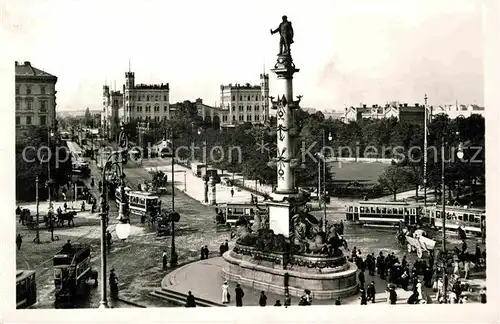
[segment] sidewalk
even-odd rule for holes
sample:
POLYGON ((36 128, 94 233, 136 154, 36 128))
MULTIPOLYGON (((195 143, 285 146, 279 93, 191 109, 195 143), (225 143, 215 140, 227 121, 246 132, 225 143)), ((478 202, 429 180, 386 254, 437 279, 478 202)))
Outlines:
MULTIPOLYGON (((91 206, 85 202, 85 211, 81 212, 81 205, 84 200, 77 200, 76 202, 72 201, 66 201, 68 207, 68 211, 77 211, 77 217, 92 218, 98 218, 98 213, 96 212, 93 214, 91 213, 90 208, 91 206)), ((36 202, 31 202, 27 203, 21 203, 17 205, 23 208, 29 209, 32 215, 36 215, 36 202)), ((39 215, 47 215, 49 205, 48 201, 39 201, 39 215)), ((64 213, 64 201, 52 201, 54 212, 57 212, 58 207, 61 207, 64 213)))
MULTIPOLYGON (((169 273, 162 281, 162 288, 184 294, 190 291, 197 297, 216 303, 221 303, 221 287, 224 281, 221 275, 222 268, 225 262, 222 257, 211 258, 211 259, 198 261, 188 264, 169 273)), ((366 273, 366 282, 375 281, 376 291, 376 304, 387 304, 387 294, 385 290, 387 283, 376 276, 372 277, 366 273)), ((245 294, 243 301, 243 306, 258 306, 260 291, 256 289, 241 285, 245 294)), ((398 299, 397 304, 406 304, 411 292, 396 288, 398 299)), ((283 305, 284 297, 275 294, 266 292, 268 302, 266 306, 273 306, 276 300, 280 300, 283 305)), ((360 305, 359 295, 357 294, 340 300, 343 305, 349 304, 356 305, 360 305)), ((229 306, 235 306, 234 296, 234 292, 237 282, 228 281, 229 287, 229 292, 232 296, 229 306)), ((313 305, 333 305, 335 300, 315 300, 313 295, 313 305)), ((292 306, 298 305, 300 298, 292 296, 291 298, 292 306)), ((430 297, 429 292, 425 290, 423 291, 430 297)), ((369 306, 374 303, 368 303, 369 306)))
MULTIPOLYGON (((195 199, 203 203, 204 201, 204 182, 202 178, 195 176, 189 168, 176 164, 174 169, 175 173, 175 179, 174 186, 179 190, 183 191, 186 186, 186 194, 195 199), (185 176, 183 173, 185 170, 185 176)), ((220 184, 216 184, 216 204, 229 203, 250 203, 251 199, 251 193, 235 186, 231 187, 220 184), (231 198, 231 188, 234 188, 234 196, 231 198)), ((157 170, 167 173, 168 177, 171 178, 171 165, 163 166, 147 167, 143 168, 148 172, 157 170)), ((257 196, 260 201, 264 200, 261 197, 257 196)))

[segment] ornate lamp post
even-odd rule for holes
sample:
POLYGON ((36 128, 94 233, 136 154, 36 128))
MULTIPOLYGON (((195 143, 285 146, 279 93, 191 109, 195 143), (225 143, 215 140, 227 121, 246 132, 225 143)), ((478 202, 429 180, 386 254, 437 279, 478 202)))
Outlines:
POLYGON ((39 181, 38 174, 36 177, 35 183, 36 181, 36 189, 35 187, 36 193, 36 223, 37 221, 36 228, 36 234, 35 243, 39 244, 40 243, 39 226, 39 197, 38 193, 39 181))
MULTIPOLYGON (((51 191, 52 187, 51 172, 50 159, 51 161, 51 154, 49 151, 48 166, 48 178, 47 182, 48 196, 49 212, 53 212, 53 208, 51 200, 51 191)), ((48 147, 50 151, 50 138, 54 136, 54 132, 49 128, 47 133, 48 137, 48 147)))
POLYGON ((113 166, 118 167, 121 175, 120 178, 120 187, 121 199, 119 207, 118 218, 119 222, 116 226, 115 230, 118 237, 123 240, 127 238, 130 232, 130 226, 128 216, 128 208, 127 200, 125 196, 123 167, 122 164, 127 162, 127 157, 128 139, 127 135, 123 130, 123 125, 122 130, 119 135, 119 142, 120 150, 111 153, 102 169, 102 189, 100 201, 101 233, 101 295, 100 308, 108 308, 107 295, 107 284, 106 280, 107 272, 107 263, 106 252, 107 248, 106 243, 106 235, 108 215, 109 206, 107 200, 107 190, 108 182, 106 179, 106 172, 113 169, 113 166), (115 155, 119 157, 119 160, 114 160, 115 155))

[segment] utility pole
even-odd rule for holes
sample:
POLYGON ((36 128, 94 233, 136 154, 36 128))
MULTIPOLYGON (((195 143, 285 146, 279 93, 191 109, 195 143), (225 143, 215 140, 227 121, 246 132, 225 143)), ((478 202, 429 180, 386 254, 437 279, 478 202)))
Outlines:
POLYGON ((442 252, 443 256, 442 260, 443 264, 443 284, 444 302, 447 302, 447 280, 445 279, 447 274, 447 265, 446 242, 446 216, 445 193, 445 137, 443 133, 442 137, 441 150, 442 170, 441 171, 442 191, 442 248, 442 252))
POLYGON ((428 120, 427 111, 428 110, 427 103, 427 96, 425 93, 424 101, 425 99, 424 112, 424 162, 423 175, 424 197, 424 218, 427 218, 427 158, 428 160, 427 151, 427 144, 428 146, 427 139, 427 118, 428 120))

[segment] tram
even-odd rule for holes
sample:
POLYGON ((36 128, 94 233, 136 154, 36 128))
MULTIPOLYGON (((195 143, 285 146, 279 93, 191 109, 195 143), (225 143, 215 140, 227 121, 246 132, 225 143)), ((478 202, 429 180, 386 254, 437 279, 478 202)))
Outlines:
POLYGON ((402 222, 407 225, 414 225, 420 222, 420 205, 415 204, 411 204, 407 202, 367 201, 361 201, 359 202, 350 203, 346 205, 346 220, 365 225, 378 225, 399 226, 400 222, 402 222))
POLYGON ((236 204, 226 203, 224 204, 218 205, 218 210, 222 217, 218 222, 223 224, 230 225, 234 225, 241 217, 245 217, 250 224, 253 224, 255 214, 257 210, 262 213, 268 213, 266 205, 261 204, 257 205, 253 204, 236 204))
MULTIPOLYGON (((484 234, 486 230, 485 213, 485 209, 475 208, 469 208, 457 206, 445 206, 446 219, 445 225, 447 230, 457 231, 460 226, 464 230, 466 234, 473 236, 480 236, 484 234)), ((436 205, 428 206, 424 212, 426 214, 426 218, 429 219, 430 225, 438 228, 442 228, 442 206, 436 205)))
MULTIPOLYGON (((125 189, 125 195, 128 200, 128 204, 129 210, 131 214, 143 217, 148 213, 154 210, 158 210, 161 204, 160 197, 148 192, 138 191, 133 191, 127 187, 125 189)), ((117 188, 115 192, 115 197, 117 205, 121 202, 122 198, 121 195, 120 188, 117 188)))
POLYGON ((16 273, 16 309, 22 309, 27 308, 33 305, 37 302, 36 274, 36 271, 32 270, 18 270, 16 273))
POLYGON ((91 252, 90 245, 83 245, 75 244, 68 248, 64 248, 53 257, 55 294, 56 303, 62 303, 69 302, 75 297, 88 292, 87 281, 90 279, 94 279, 96 285, 97 275, 97 271, 92 270, 90 263, 91 257, 91 252))

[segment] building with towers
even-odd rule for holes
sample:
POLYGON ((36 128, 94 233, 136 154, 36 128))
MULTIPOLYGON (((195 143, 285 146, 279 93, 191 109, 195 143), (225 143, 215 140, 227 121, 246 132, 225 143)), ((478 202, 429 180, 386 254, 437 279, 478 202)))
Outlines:
POLYGON ((119 132, 119 127, 121 123, 127 123, 133 120, 150 121, 158 121, 174 118, 170 111, 169 96, 169 84, 135 84, 135 73, 131 71, 129 66, 129 71, 125 73, 125 83, 122 88, 122 91, 110 91, 109 86, 103 85, 103 110, 101 124, 103 127, 103 132, 109 137, 115 137, 119 132))

